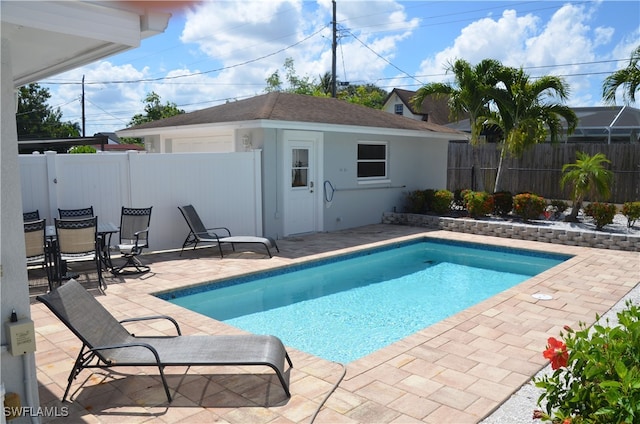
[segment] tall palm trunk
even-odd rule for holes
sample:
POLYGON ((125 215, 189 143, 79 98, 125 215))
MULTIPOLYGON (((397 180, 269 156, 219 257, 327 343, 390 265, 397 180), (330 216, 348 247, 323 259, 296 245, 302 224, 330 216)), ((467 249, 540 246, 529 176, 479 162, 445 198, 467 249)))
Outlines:
POLYGON ((502 149, 501 147, 499 161, 497 169, 495 182, 494 187, 494 193, 501 191, 502 191, 502 188, 500 184, 502 179, 503 167, 503 160, 506 153, 506 145, 503 144, 502 149))

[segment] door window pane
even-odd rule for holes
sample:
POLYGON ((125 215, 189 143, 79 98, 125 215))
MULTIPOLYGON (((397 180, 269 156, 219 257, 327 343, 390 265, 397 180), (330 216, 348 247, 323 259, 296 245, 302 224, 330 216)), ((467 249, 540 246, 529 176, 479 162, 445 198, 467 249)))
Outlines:
POLYGON ((291 187, 306 187, 308 184, 309 151, 308 149, 301 149, 294 148, 292 151, 292 178, 291 187))

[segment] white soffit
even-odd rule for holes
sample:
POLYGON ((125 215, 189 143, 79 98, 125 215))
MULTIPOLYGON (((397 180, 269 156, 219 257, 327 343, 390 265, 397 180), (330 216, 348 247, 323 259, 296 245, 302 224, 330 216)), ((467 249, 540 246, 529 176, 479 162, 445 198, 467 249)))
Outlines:
POLYGON ((127 10, 120 2, 104 2, 62 1, 58 2, 40 1, 1 1, 2 37, 8 39, 11 44, 12 64, 14 69, 14 83, 16 87, 32 82, 78 67, 131 48, 139 46, 141 39, 165 31, 170 17, 170 13, 140 11, 132 8, 127 10))

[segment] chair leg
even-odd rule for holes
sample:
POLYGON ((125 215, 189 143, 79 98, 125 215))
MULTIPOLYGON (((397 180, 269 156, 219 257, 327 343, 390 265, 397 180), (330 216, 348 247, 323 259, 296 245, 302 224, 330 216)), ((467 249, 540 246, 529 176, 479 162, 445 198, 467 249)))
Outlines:
POLYGON ((126 274, 136 274, 145 273, 150 271, 150 267, 142 263, 136 256, 130 255, 125 255, 126 260, 124 264, 118 267, 114 267, 112 270, 113 275, 126 274), (126 268, 135 268, 135 271, 131 270, 126 270, 126 268))
POLYGON ((84 353, 85 347, 84 344, 80 351, 68 378, 68 383, 61 402, 65 402, 71 386, 73 381, 74 381, 82 370, 83 369, 82 364, 84 360, 84 353))
POLYGON ((159 372, 169 404, 171 401, 172 403, 172 399, 166 378, 163 371, 164 367, 163 366, 159 366, 159 372))

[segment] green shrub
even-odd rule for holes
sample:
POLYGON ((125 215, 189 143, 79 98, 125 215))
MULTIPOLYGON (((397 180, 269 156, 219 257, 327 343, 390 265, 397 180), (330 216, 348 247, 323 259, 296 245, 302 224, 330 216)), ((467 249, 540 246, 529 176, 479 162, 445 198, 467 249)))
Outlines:
POLYGON ((77 154, 92 153, 96 153, 97 151, 95 147, 88 145, 82 145, 80 146, 74 146, 70 148, 67 152, 71 154, 77 154))
POLYGON ((590 329, 582 322, 577 332, 565 326, 566 335, 563 342, 552 337, 548 339, 548 348, 543 355, 551 361, 553 374, 534 379, 535 386, 545 389, 537 401, 540 406, 546 400, 545 411, 534 411, 534 417, 555 423, 594 424, 625 423, 638 423, 640 418, 640 308, 627 300, 625 309, 617 314, 619 324, 613 327, 596 324, 590 329))
POLYGON ((447 190, 439 190, 434 193, 434 197, 431 205, 433 211, 440 215, 449 213, 451 209, 451 205, 454 197, 453 193, 447 190))
POLYGON ((455 189, 453 193, 454 196, 452 204, 452 209, 457 210, 465 210, 464 192, 468 190, 459 189, 455 189))
POLYGON ((433 210, 433 206, 435 194, 436 191, 433 189, 427 189, 423 191, 423 193, 425 201, 425 212, 431 211, 433 210))
POLYGON ((544 198, 535 194, 529 193, 521 193, 514 196, 513 200, 514 210, 517 215, 523 218, 524 221, 527 221, 538 218, 546 209, 546 202, 544 198))
POLYGON ((463 191, 465 206, 470 216, 475 217, 473 218, 484 216, 490 214, 493 210, 494 205, 493 196, 486 192, 476 192, 469 190, 463 191))
POLYGON ((640 202, 636 201, 637 202, 625 202, 622 207, 622 213, 627 219, 627 225, 629 228, 633 226, 636 220, 640 219, 640 202))
POLYGON ((420 214, 425 212, 426 208, 426 203, 424 193, 424 191, 420 190, 414 190, 416 191, 409 192, 407 196, 405 209, 409 213, 413 213, 420 214))
POLYGON ((512 211, 513 207, 513 196, 511 192, 507 191, 502 191, 493 193, 494 203, 494 207, 493 212, 497 215, 502 216, 506 216, 512 211))
POLYGON ((584 207, 584 214, 593 218, 596 225, 596 229, 598 230, 602 229, 605 225, 613 223, 613 220, 617 211, 615 204, 602 203, 598 202, 593 202, 584 207))
POLYGON ((554 218, 559 219, 562 214, 563 213, 569 208, 569 204, 566 202, 562 200, 551 200, 550 203, 550 208, 554 218))

